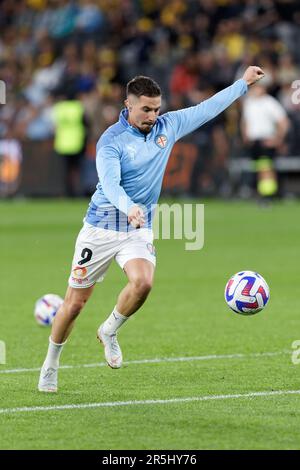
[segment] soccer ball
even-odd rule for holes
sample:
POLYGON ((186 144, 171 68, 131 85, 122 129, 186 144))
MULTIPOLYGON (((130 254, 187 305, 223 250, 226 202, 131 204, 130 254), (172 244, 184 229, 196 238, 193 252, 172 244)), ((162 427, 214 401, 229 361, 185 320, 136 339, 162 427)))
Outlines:
POLYGON ((34 315, 37 323, 44 326, 48 326, 52 324, 55 315, 56 315, 57 311, 63 302, 63 299, 59 296, 55 294, 47 294, 42 297, 36 301, 34 311, 34 315))
POLYGON ((270 293, 268 285, 262 276, 255 272, 251 271, 241 271, 230 278, 225 287, 225 299, 228 306, 236 313, 244 315, 252 315, 257 313, 264 309, 268 302, 270 297, 270 293))

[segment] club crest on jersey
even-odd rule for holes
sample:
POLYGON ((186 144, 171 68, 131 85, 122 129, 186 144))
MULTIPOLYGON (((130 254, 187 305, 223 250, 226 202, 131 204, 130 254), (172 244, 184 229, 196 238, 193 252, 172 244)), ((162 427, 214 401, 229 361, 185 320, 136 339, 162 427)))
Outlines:
POLYGON ((166 135, 160 134, 162 135, 157 136, 155 142, 160 148, 165 148, 167 144, 167 139, 166 135))

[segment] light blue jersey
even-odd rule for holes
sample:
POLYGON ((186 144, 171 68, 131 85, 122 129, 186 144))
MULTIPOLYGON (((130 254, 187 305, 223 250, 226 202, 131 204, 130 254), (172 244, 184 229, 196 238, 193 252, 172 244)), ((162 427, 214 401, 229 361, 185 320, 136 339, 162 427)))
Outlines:
POLYGON ((175 142, 181 138, 215 117, 229 106, 237 99, 247 92, 248 87, 244 79, 239 79, 233 84, 210 98, 195 106, 176 111, 169 112, 159 116, 150 133, 145 135, 127 122, 128 114, 127 108, 121 111, 119 121, 107 129, 100 138, 97 144, 96 166, 99 178, 99 182, 90 202, 85 221, 92 225, 107 229, 121 231, 135 230, 127 221, 127 215, 130 208, 137 204, 143 206, 146 222, 144 227, 151 228, 155 206, 159 198, 164 174, 169 157, 175 142))

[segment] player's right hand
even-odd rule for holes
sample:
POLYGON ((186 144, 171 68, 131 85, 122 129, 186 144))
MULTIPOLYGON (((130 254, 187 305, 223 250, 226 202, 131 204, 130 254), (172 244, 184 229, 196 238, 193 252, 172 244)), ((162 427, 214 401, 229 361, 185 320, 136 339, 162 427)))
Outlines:
POLYGON ((145 223, 144 213, 142 209, 137 205, 133 206, 132 206, 128 213, 128 222, 135 228, 141 228, 145 223))
POLYGON ((246 81, 248 86, 249 86, 255 83, 265 76, 265 74, 263 70, 259 67, 255 66, 249 66, 246 70, 242 78, 246 81))

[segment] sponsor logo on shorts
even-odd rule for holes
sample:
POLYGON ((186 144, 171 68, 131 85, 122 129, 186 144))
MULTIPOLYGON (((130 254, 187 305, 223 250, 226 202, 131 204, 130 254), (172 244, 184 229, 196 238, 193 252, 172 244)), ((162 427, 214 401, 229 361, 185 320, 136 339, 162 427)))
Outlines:
POLYGON ((156 256, 156 251, 154 245, 151 243, 147 243, 147 245, 146 245, 148 250, 152 256, 156 256))
POLYGON ((73 278, 76 279, 82 279, 86 278, 87 273, 87 269, 86 267, 76 266, 73 270, 73 278))
POLYGON ((76 283, 77 284, 81 285, 90 280, 88 279, 90 278, 78 279, 72 276, 72 282, 76 283))
POLYGON ((165 148, 167 144, 167 136, 162 134, 158 136, 157 137, 155 141, 156 144, 161 148, 165 148))

